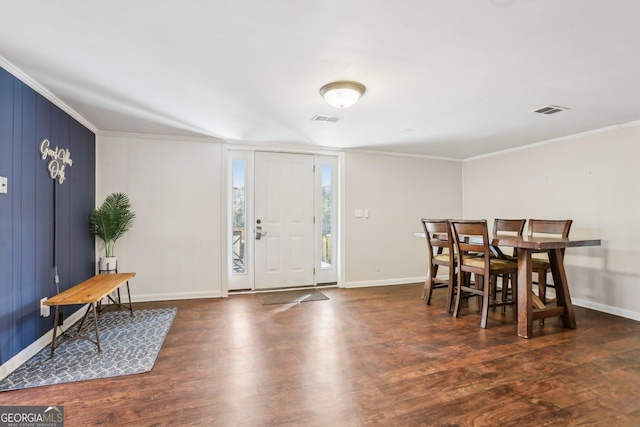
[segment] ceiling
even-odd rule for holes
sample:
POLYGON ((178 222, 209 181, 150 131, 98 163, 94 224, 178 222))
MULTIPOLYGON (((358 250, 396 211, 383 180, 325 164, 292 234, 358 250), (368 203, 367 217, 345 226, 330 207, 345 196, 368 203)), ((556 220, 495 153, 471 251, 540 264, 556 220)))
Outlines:
POLYGON ((640 120, 640 2, 636 0, 324 0, 188 0, 0 0, 0 59, 63 102, 99 132, 111 132, 210 137, 261 144, 301 144, 306 146, 363 149, 464 159, 524 145, 640 120), (331 108, 319 95, 320 86, 335 80, 356 80, 368 88, 358 104, 348 109, 331 108), (552 116, 529 111, 550 104, 570 108, 552 116), (342 117, 335 123, 312 121, 316 114, 342 117))

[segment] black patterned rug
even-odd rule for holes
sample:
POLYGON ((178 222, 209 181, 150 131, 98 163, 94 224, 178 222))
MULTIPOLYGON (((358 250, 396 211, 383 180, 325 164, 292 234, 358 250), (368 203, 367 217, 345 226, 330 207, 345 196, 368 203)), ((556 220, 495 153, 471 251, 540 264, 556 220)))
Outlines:
MULTIPOLYGON (((177 312, 177 308, 165 308, 161 309, 135 310, 133 318, 129 311, 108 312, 98 317, 98 324, 102 353, 98 353, 96 344, 83 339, 70 340, 56 347, 54 357, 49 359, 50 345, 43 349, 0 382, 0 391, 12 390, 47 385, 148 372, 152 369, 163 342, 177 312)), ((89 328, 84 333, 95 340, 95 333, 89 328)), ((74 331, 78 327, 74 325, 69 330, 74 331)))

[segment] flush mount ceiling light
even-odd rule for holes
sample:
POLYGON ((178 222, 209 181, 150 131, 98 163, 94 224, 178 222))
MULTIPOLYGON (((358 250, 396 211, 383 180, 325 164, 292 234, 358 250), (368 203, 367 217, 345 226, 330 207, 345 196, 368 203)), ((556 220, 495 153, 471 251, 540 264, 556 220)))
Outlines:
POLYGON ((320 93, 329 105, 338 108, 347 108, 355 104, 365 92, 365 86, 360 83, 352 81, 337 81, 325 85, 320 89, 320 93))

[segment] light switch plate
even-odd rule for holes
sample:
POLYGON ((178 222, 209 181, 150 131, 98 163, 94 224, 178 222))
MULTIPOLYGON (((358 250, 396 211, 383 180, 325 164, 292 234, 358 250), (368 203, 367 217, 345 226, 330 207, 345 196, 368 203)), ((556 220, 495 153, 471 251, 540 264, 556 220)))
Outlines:
POLYGON ((355 217, 358 218, 362 218, 363 216, 363 210, 361 209, 355 209, 355 217))
POLYGON ((4 194, 8 193, 8 178, 6 177, 0 177, 0 194, 4 194))

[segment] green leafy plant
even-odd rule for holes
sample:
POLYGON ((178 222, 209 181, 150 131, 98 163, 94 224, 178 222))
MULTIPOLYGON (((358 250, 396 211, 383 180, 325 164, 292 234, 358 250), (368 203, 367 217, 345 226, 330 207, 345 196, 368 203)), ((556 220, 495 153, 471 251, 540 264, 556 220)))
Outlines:
POLYGON ((100 207, 91 211, 89 215, 90 232, 93 236, 97 236, 104 241, 105 247, 105 257, 112 257, 115 242, 125 233, 131 228, 135 214, 131 209, 130 201, 124 193, 111 193, 104 201, 100 207))

